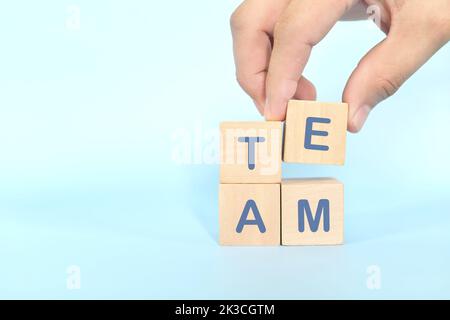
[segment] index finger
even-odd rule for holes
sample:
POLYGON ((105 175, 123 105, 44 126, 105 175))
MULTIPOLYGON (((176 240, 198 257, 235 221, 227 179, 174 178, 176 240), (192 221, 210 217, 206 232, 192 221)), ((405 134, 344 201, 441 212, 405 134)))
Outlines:
POLYGON ((274 44, 266 80, 266 95, 267 99, 265 109, 265 117, 269 120, 284 120, 288 101, 294 96, 297 89, 298 83, 309 58, 313 46, 320 42, 335 24, 358 0, 292 0, 283 13, 274 30, 274 44))
POLYGON ((265 90, 266 76, 269 63, 270 53, 272 48, 271 39, 269 35, 272 31, 272 27, 278 17, 286 6, 289 0, 266 0, 262 2, 259 0, 247 0, 238 7, 231 17, 231 26, 233 38, 233 48, 236 70, 236 76, 239 83, 246 93, 249 94, 257 106, 261 114, 263 113, 265 98, 265 90))

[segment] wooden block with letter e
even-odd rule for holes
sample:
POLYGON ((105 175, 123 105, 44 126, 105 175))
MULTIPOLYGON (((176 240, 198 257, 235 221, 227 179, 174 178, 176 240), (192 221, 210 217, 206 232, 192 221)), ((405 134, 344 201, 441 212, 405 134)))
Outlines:
POLYGON ((331 164, 343 165, 345 160, 346 132, 347 125, 348 105, 344 103, 326 103, 311 101, 290 100, 288 104, 285 127, 283 161, 290 163, 331 164))
POLYGON ((344 187, 342 183, 334 179, 326 178, 316 178, 314 179, 301 179, 283 180, 281 187, 281 221, 282 245, 331 245, 342 244, 344 239, 344 187))
POLYGON ((227 122, 221 123, 221 158, 220 183, 281 183, 282 122, 275 121, 262 122, 227 122))
POLYGON ((220 184, 219 199, 219 241, 221 245, 238 245, 242 246, 253 245, 280 245, 280 184, 220 184))

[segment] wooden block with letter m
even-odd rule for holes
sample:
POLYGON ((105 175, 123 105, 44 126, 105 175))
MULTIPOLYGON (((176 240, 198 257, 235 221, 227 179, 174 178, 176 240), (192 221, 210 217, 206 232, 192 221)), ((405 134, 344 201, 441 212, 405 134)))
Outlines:
POLYGON ((344 240, 344 187, 342 183, 334 179, 326 178, 316 178, 314 179, 301 179, 283 180, 281 187, 281 228, 282 232, 281 241, 282 245, 331 245, 342 244, 344 240))

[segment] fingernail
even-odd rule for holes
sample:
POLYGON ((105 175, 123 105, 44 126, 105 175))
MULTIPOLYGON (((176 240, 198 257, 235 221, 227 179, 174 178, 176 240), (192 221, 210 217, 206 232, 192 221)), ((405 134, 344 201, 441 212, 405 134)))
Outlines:
POLYGON ((363 105, 356 111, 351 120, 351 124, 352 128, 355 133, 360 131, 362 128, 367 119, 369 114, 372 109, 369 105, 363 105))

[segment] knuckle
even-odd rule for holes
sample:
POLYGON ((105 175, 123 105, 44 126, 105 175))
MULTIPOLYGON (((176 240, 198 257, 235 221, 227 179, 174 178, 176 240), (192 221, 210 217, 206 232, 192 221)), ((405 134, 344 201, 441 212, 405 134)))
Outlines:
POLYGON ((401 85, 401 80, 396 79, 393 77, 382 76, 384 77, 378 77, 376 81, 375 82, 375 86, 378 91, 382 94, 383 98, 387 98, 391 96, 397 92, 401 85))
POLYGON ((243 11, 241 7, 239 7, 231 14, 230 19, 230 25, 232 30, 239 30, 243 28, 244 27, 245 19, 243 11))
POLYGON ((274 38, 277 39, 281 39, 281 40, 289 38, 295 33, 295 27, 289 18, 283 18, 281 19, 275 23, 274 28, 274 38))
POLYGON ((436 15, 430 19, 428 21, 428 27, 430 31, 430 34, 435 34, 438 38, 438 40, 443 41, 448 41, 450 37, 450 16, 446 14, 444 15, 436 15))
POLYGON ((388 6, 392 14, 395 14, 401 11, 405 4, 406 0, 385 0, 386 5, 388 6))
POLYGON ((301 42, 308 45, 313 46, 317 44, 319 40, 313 33, 307 32, 309 27, 305 22, 295 18, 294 16, 287 16, 283 17, 275 23, 274 30, 273 34, 274 40, 280 43, 288 45, 295 39, 297 42, 301 42))
POLYGON ((450 16, 448 13, 450 9, 450 0, 441 0, 439 6, 433 5, 429 6, 425 5, 419 10, 415 10, 415 7, 405 0, 388 0, 390 14, 400 30, 401 28, 404 33, 413 33, 417 35, 425 35, 427 39, 431 39, 432 41, 445 42, 450 39, 450 16))
POLYGON ((340 3, 343 7, 344 8, 344 12, 345 12, 349 11, 354 4, 354 1, 350 0, 341 0, 339 1, 340 3))
POLYGON ((248 90, 249 88, 249 81, 248 76, 243 75, 243 74, 238 72, 237 74, 236 72, 236 80, 241 87, 242 88, 245 90, 248 90))

